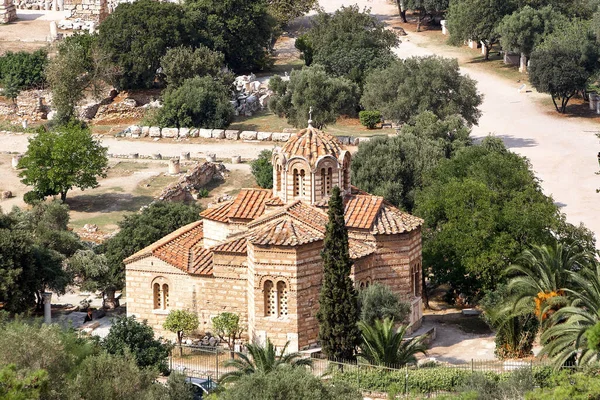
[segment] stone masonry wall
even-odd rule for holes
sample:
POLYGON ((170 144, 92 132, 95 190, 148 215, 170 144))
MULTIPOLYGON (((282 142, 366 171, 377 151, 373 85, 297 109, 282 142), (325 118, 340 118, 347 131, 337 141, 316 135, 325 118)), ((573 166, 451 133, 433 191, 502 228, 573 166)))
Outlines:
POLYGON ((319 329, 319 325, 316 317, 319 307, 319 297, 321 288, 323 273, 323 265, 320 253, 324 242, 320 241, 307 245, 303 246, 299 249, 298 256, 299 260, 298 265, 298 288, 297 292, 298 304, 298 341, 299 349, 305 349, 317 345, 319 329))

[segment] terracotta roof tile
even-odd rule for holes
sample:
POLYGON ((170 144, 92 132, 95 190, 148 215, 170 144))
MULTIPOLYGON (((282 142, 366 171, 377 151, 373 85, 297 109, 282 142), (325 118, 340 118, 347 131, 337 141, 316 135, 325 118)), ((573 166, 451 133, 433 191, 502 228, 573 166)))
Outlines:
POLYGON ((371 254, 376 251, 376 246, 372 243, 360 241, 359 240, 350 238, 349 241, 349 251, 351 259, 356 260, 371 254))
POLYGON ((240 253, 247 253, 247 240, 245 236, 240 238, 234 239, 213 247, 210 249, 214 252, 219 252, 240 253))
POLYGON ((203 221, 200 220, 184 226, 174 231, 157 241, 132 255, 124 260, 124 263, 127 264, 152 254, 158 249, 174 240, 178 239, 181 235, 188 239, 188 243, 193 242, 192 245, 195 243, 193 238, 200 240, 203 238, 203 221))
POLYGON ((286 206, 266 214, 248 224, 248 228, 251 229, 259 225, 264 224, 284 216, 289 216, 323 233, 328 220, 327 214, 320 210, 300 201, 295 201, 286 206))
POLYGON ((296 246, 314 242, 324 239, 323 233, 311 228, 305 224, 287 216, 258 227, 252 231, 247 239, 254 244, 268 246, 266 245, 279 246, 296 246))
POLYGON ((357 195, 349 198, 346 203, 345 214, 346 225, 350 228, 365 229, 370 229, 372 226, 378 214, 383 201, 382 197, 367 195, 357 195))
POLYGON ((200 213, 200 216, 207 219, 216 221, 221 222, 228 222, 228 215, 233 205, 233 200, 231 200, 215 207, 206 209, 200 213))
POLYGON ((385 201, 373 225, 369 231, 373 234, 394 234, 412 231, 412 230, 416 229, 424 223, 422 219, 400 210, 385 201))
POLYGON ((289 159, 296 156, 304 157, 313 167, 320 156, 331 155, 338 158, 342 150, 341 143, 333 136, 320 131, 309 126, 309 127, 291 135, 289 139, 281 149, 281 153, 285 155, 289 159))
POLYGON ((270 199, 266 201, 265 200, 265 205, 268 206, 283 206, 286 204, 278 197, 274 197, 270 199))
POLYGON ((272 198, 272 190, 268 189, 243 189, 235 198, 228 216, 229 218, 240 219, 255 219, 264 213, 265 205, 265 201, 272 198))
POLYGON ((191 259, 189 265, 188 271, 190 274, 203 275, 208 275, 212 274, 212 270, 213 252, 209 249, 205 249, 202 245, 202 243, 198 243, 191 251, 191 259))

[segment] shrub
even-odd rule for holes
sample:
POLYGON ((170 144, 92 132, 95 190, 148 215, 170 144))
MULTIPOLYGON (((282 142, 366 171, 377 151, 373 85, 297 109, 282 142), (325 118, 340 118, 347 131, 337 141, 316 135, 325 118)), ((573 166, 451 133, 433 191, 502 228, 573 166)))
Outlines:
POLYGON ((387 318, 393 319, 395 322, 402 323, 406 320, 410 312, 410 304, 401 300, 398 295, 391 290, 391 288, 382 284, 376 283, 366 288, 361 290, 360 289, 358 298, 360 311, 360 318, 366 325, 372 325, 375 320, 383 320, 387 318))
POLYGON ((22 51, 14 53, 9 51, 0 57, 0 82, 6 85, 9 81, 11 86, 19 87, 19 90, 41 86, 45 83, 45 78, 44 71, 48 61, 46 50, 38 50, 31 53, 22 51))
POLYGON ((32 205, 40 201, 45 197, 39 193, 35 191, 29 191, 24 194, 23 199, 26 204, 31 205, 32 205))
POLYGON ((273 187, 273 166, 271 162, 272 155, 272 151, 268 150, 263 150, 259 155, 259 157, 251 162, 251 170, 254 177, 258 185, 262 188, 269 189, 273 187))
POLYGON ((208 77, 195 77, 184 81, 181 86, 173 90, 168 90, 164 96, 164 103, 157 115, 157 122, 162 127, 196 127, 217 129, 227 127, 233 121, 234 110, 229 97, 229 89, 223 84, 208 77))
POLYGON ((380 112, 375 110, 371 111, 366 110, 364 111, 360 111, 359 114, 359 119, 361 124, 369 129, 374 129, 377 124, 381 121, 381 114, 380 112))

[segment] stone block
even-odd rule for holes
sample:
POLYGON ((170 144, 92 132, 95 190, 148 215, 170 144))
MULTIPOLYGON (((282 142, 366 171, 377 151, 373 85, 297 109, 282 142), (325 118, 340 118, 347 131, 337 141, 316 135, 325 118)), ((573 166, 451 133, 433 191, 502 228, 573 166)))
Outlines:
POLYGON ((270 141, 272 138, 272 132, 258 132, 257 135, 257 139, 263 141, 270 141))
POLYGON ((142 137, 146 137, 149 136, 149 132, 150 128, 149 126, 145 126, 141 127, 141 132, 140 136, 142 137))
POLYGON ((240 134, 240 139, 243 140, 256 140, 257 138, 257 132, 255 131, 242 131, 240 134))
POLYGON ((361 141, 361 139, 357 137, 351 137, 350 140, 350 144, 354 146, 358 146, 361 141))
POLYGON ((200 129, 199 132, 199 137, 204 138, 212 138, 212 130, 210 129, 200 129))
POLYGON ((349 145, 350 143, 350 139, 352 139, 348 136, 337 136, 337 138, 343 146, 344 145, 349 145))
POLYGON ((190 129, 189 136, 193 138, 197 138, 199 135, 199 130, 195 128, 191 128, 193 129, 190 129))
POLYGON ((225 131, 221 129, 213 129, 211 132, 211 137, 214 139, 224 139, 225 137, 225 131))
POLYGON ((152 137, 161 137, 161 129, 158 127, 150 127, 149 130, 149 136, 152 137))
POLYGON ((137 125, 133 125, 128 128, 130 132, 132 137, 140 137, 141 135, 141 127, 137 125))
POLYGON ((290 136, 290 133, 283 132, 279 133, 280 132, 275 132, 273 133, 272 134, 272 139, 273 141, 284 142, 288 140, 290 136))
POLYGON ((225 138, 229 140, 238 140, 240 135, 240 131, 238 130, 225 130, 225 138))
POLYGON ((189 136, 190 130, 189 128, 180 128, 179 131, 179 137, 180 137, 184 138, 189 136))
POLYGON ((162 133, 162 137, 167 138, 177 138, 178 136, 178 128, 163 128, 161 132, 162 133))

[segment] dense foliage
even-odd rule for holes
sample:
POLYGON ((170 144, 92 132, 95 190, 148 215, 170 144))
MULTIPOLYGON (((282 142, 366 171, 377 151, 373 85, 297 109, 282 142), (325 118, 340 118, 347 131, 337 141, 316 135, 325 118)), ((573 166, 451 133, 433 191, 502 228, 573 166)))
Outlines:
POLYGON ((332 14, 321 12, 313 19, 311 28, 300 39, 297 46, 302 52, 306 65, 317 64, 324 66, 326 72, 334 76, 345 77, 360 84, 369 70, 387 65, 392 61, 394 57, 391 49, 399 43, 393 31, 385 29, 384 24, 378 21, 376 17, 371 15, 369 10, 360 11, 358 5, 345 7, 343 6, 332 14))
POLYGON ((435 283, 449 283, 456 292, 474 296, 481 290, 491 290, 502 280, 501 273, 524 249, 533 244, 549 242, 550 230, 558 224, 559 214, 553 200, 543 194, 527 160, 514 153, 507 151, 500 139, 488 137, 479 145, 468 147, 458 152, 451 160, 443 160, 429 175, 423 189, 417 194, 415 202, 415 213, 425 219, 423 257, 425 266, 430 267, 435 283))
POLYGON ((348 234, 344 219, 344 207, 340 189, 336 186, 332 191, 328 206, 328 221, 321 257, 323 261, 323 278, 319 300, 319 309, 317 313, 317 318, 319 322, 319 338, 324 353, 330 358, 346 360, 353 360, 355 349, 360 339, 360 334, 357 324, 359 317, 359 311, 357 305, 357 294, 350 276, 352 262, 350 258, 348 246, 348 234))
POLYGON ((166 91, 163 96, 163 105, 159 110, 156 117, 156 121, 160 127, 187 127, 210 128, 214 129, 225 128, 233 121, 234 109, 230 102, 230 89, 224 84, 206 75, 205 77, 196 77, 185 80, 180 86, 166 91))
POLYGON ((44 71, 48 61, 47 52, 44 50, 38 50, 31 53, 21 51, 16 53, 8 51, 0 57, 0 84, 3 88, 3 95, 10 98, 15 99, 20 90, 41 87, 45 82, 45 75, 44 71))
POLYGON ((358 324, 361 331, 361 342, 359 346, 360 350, 358 357, 373 365, 386 366, 392 368, 398 368, 410 363, 417 363, 416 355, 420 353, 426 354, 427 345, 424 343, 425 337, 421 336, 413 337, 407 340, 407 325, 401 325, 397 330, 394 326, 394 320, 387 318, 384 321, 376 320, 371 324, 367 324, 360 320, 358 324))
POLYGON ((198 328, 199 322, 197 314, 193 312, 185 310, 179 310, 171 310, 167 316, 163 324, 163 328, 176 334, 177 343, 180 347, 184 336, 189 335, 198 328))
POLYGON ((98 177, 105 177, 108 163, 106 148, 101 146, 100 142, 94 139, 89 129, 83 127, 77 123, 69 123, 49 132, 41 127, 36 136, 29 139, 28 149, 19 162, 18 167, 20 169, 19 176, 24 184, 33 186, 33 191, 39 199, 60 194, 61 200, 65 202, 68 191, 75 187, 82 190, 98 186, 98 177))
POLYGON ((318 0, 268 0, 268 9, 270 14, 277 20, 281 27, 285 27, 288 23, 294 19, 302 16, 306 14, 311 10, 318 6, 318 0))
POLYGON ((369 129, 374 129, 381 121, 381 112, 374 110, 372 111, 366 110, 359 112, 359 119, 361 124, 369 129))
POLYGON ((66 288, 72 281, 72 276, 63 269, 63 261, 82 247, 78 237, 68 229, 69 216, 68 207, 57 202, 50 202, 37 204, 29 210, 25 211, 16 208, 9 214, 0 214, 0 284, 0 300, 4 305, 4 309, 13 312, 21 312, 29 309, 36 304, 41 305, 42 299, 41 294, 48 289, 60 294, 65 292, 66 288))
POLYGON ((330 76, 320 64, 309 67, 305 67, 301 70, 292 71, 289 82, 285 82, 278 75, 270 79, 269 88, 275 92, 273 96, 269 101, 269 109, 279 116, 287 118, 288 123, 296 127, 305 127, 309 118, 309 109, 313 108, 312 120, 314 126, 319 127, 335 122, 340 115, 355 115, 357 107, 357 86, 346 78, 338 78, 330 76))
POLYGON ((208 76, 214 78, 221 78, 226 85, 231 84, 233 76, 227 72, 223 72, 225 64, 224 55, 218 51, 214 51, 203 45, 201 45, 195 49, 185 46, 181 46, 168 49, 165 54, 161 59, 160 64, 162 71, 168 84, 173 87, 178 87, 182 85, 185 80, 191 78, 208 76))
POLYGON ((404 323, 410 312, 410 304, 402 301, 398 295, 388 286, 379 283, 375 283, 358 291, 358 305, 360 312, 360 320, 370 326, 377 320, 391 319, 398 323, 404 323))
POLYGON ((268 150, 264 150, 259 153, 259 157, 251 162, 251 171, 258 185, 262 188, 271 189, 273 186, 273 166, 271 162, 272 156, 272 151, 268 150))
POLYGON ((476 124, 481 114, 477 107, 482 103, 482 97, 477 91, 476 82, 467 76, 461 75, 457 60, 432 56, 428 57, 412 57, 407 59, 395 61, 386 68, 377 70, 367 76, 361 101, 362 105, 367 109, 379 110, 385 119, 394 120, 399 123, 409 122, 419 114, 425 111, 429 111, 442 119, 457 114, 463 117, 469 125, 476 124))
POLYGON ((275 399, 298 400, 314 399, 327 400, 358 400, 362 399, 361 393, 347 384, 341 382, 334 385, 326 383, 321 379, 302 368, 280 368, 268 373, 260 373, 250 374, 238 380, 236 384, 217 396, 217 400, 234 400, 243 399, 252 400, 275 399))

